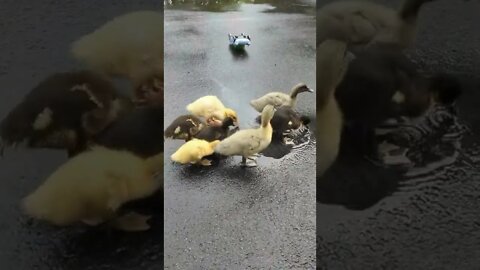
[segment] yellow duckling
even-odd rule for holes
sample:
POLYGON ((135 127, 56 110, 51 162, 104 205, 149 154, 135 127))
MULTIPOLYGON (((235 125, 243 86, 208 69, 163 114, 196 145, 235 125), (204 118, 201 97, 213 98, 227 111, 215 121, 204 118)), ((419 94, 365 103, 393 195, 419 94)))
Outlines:
POLYGON ((105 222, 118 229, 128 231, 140 231, 150 229, 147 223, 148 217, 133 213, 118 217, 117 210, 126 202, 150 196, 163 185, 163 178, 157 180, 153 174, 160 173, 163 177, 163 152, 146 160, 125 151, 112 150, 102 147, 95 147, 90 151, 81 153, 68 161, 57 169, 41 186, 23 200, 23 209, 29 216, 46 221, 58 226, 67 226, 81 221, 89 225, 98 225, 105 222))
POLYGON ((137 11, 121 15, 104 24, 98 28, 73 42, 71 46, 71 54, 78 61, 92 69, 110 76, 121 76, 129 79, 133 83, 136 100, 143 102, 147 99, 152 99, 147 103, 163 103, 163 62, 164 49, 163 12, 144 10, 146 11, 137 11))
POLYGON ((171 155, 171 159, 175 162, 183 164, 189 164, 187 163, 196 164, 200 164, 204 166, 211 166, 211 160, 202 159, 206 156, 212 155, 216 146, 221 142, 218 140, 211 142, 204 140, 196 139, 192 139, 181 146, 175 153, 171 155))
POLYGON ((236 112, 230 108, 226 108, 220 100, 215 96, 209 95, 211 96, 204 96, 187 105, 186 108, 190 113, 198 117, 202 117, 206 119, 207 124, 215 126, 221 126, 223 120, 227 117, 232 118, 235 126, 238 126, 238 118, 236 112))
POLYGON ((215 152, 227 156, 239 155, 242 156, 242 165, 245 166, 252 167, 256 166, 256 162, 251 163, 247 163, 247 159, 254 162, 253 156, 259 153, 268 147, 271 142, 273 130, 270 122, 274 115, 276 110, 272 105, 266 105, 262 111, 261 120, 261 127, 254 129, 249 129, 241 130, 233 134, 222 141, 215 147, 215 152))

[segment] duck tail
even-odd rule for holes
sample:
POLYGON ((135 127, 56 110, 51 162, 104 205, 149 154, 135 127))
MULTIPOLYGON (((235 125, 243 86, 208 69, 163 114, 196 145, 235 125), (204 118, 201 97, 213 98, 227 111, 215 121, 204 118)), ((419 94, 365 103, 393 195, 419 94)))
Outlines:
POLYGON ((411 21, 416 19, 420 10, 420 9, 424 3, 433 1, 435 0, 405 0, 399 12, 400 17, 405 21, 411 21))

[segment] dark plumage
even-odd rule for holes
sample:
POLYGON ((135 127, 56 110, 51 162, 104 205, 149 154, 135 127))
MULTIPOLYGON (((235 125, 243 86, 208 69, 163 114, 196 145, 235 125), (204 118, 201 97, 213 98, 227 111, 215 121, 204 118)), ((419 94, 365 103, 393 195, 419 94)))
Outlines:
POLYGON ((211 142, 217 140, 222 140, 226 138, 230 135, 229 128, 235 126, 234 121, 231 117, 226 117, 223 121, 221 126, 206 126, 203 128, 196 134, 192 137, 199 139, 205 140, 211 142))
POLYGON ((338 87, 335 95, 344 118, 346 125, 346 132, 350 132, 353 137, 357 138, 358 144, 362 151, 369 153, 375 153, 374 128, 390 118, 411 117, 421 116, 430 107, 433 95, 428 86, 427 80, 417 72, 415 65, 397 48, 390 46, 376 46, 355 54, 355 58, 350 63, 344 78, 338 87))
POLYGON ((180 139, 187 141, 189 140, 202 129, 205 125, 199 118, 193 115, 183 115, 178 117, 166 128, 165 133, 165 138, 180 139))
POLYGON ((375 151, 375 142, 373 129, 391 118, 416 118, 424 115, 434 103, 449 105, 459 98, 461 94, 461 87, 456 78, 445 74, 436 74, 430 78, 418 72, 416 66, 397 48, 388 44, 380 44, 365 50, 355 53, 355 58, 351 62, 344 78, 337 90, 335 95, 347 125, 346 131, 359 141, 359 146, 368 152, 375 151))
POLYGON ((93 144, 104 146, 110 149, 121 150, 125 150, 141 157, 147 158, 161 153, 164 149, 163 133, 164 116, 163 105, 161 106, 150 106, 136 109, 129 114, 117 120, 113 123, 101 133, 96 136, 92 141, 93 144))
POLYGON ((112 84, 104 78, 89 71, 77 71, 73 72, 57 73, 48 77, 37 85, 6 117, 0 124, 0 134, 5 147, 26 141, 27 147, 38 148, 52 148, 67 149, 71 156, 83 149, 88 138, 101 131, 124 111, 128 111, 131 107, 129 100, 118 96, 112 84))
POLYGON ((402 115, 409 116, 418 116, 424 112, 429 106, 430 99, 431 95, 427 87, 422 86, 422 78, 418 73, 414 64, 400 51, 394 48, 388 47, 376 47, 365 51, 356 53, 355 58, 351 61, 347 71, 335 94, 337 100, 346 122, 359 122, 368 126, 375 126, 392 117, 398 117, 402 115))
MULTIPOLYGON (((279 137, 283 136, 283 133, 289 130, 297 129, 303 124, 307 124, 311 121, 308 117, 301 115, 295 111, 289 106, 282 106, 278 107, 270 123, 272 126, 274 136, 279 137)), ((262 117, 258 116, 256 119, 256 123, 260 123, 262 117)))
POLYGON ((439 103, 443 105, 450 105, 456 101, 460 97, 462 93, 462 88, 461 84, 457 78, 451 75, 442 73, 438 73, 433 76, 429 79, 430 81, 430 89, 435 95, 435 100, 439 103))

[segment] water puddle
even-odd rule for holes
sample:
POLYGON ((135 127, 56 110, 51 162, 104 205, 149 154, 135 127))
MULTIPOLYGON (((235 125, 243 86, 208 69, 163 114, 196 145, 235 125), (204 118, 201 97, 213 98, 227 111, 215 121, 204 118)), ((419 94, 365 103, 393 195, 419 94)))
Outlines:
POLYGON ((304 147, 310 143, 312 134, 307 126, 302 125, 301 127, 288 133, 281 138, 273 138, 271 143, 261 154, 266 157, 270 157, 276 159, 280 159, 284 157, 293 151, 301 151, 304 147))
POLYGON ((396 192, 409 192, 418 190, 425 186, 431 187, 448 174, 459 175, 468 175, 470 170, 475 168, 475 154, 466 152, 476 148, 465 147, 463 142, 471 132, 469 127, 458 118, 455 108, 438 106, 433 108, 426 116, 414 122, 391 125, 386 128, 379 129, 377 133, 385 138, 385 144, 380 146, 383 162, 371 162, 362 156, 356 155, 350 151, 348 145, 342 145, 338 159, 335 163, 317 183, 317 200, 322 203, 342 205, 350 209, 361 210, 371 207, 384 198, 396 192))
POLYGON ((314 14, 314 8, 316 4, 316 0, 292 0, 290 1, 282 0, 218 0, 214 1, 208 0, 164 0, 164 7, 168 9, 176 9, 194 11, 221 12, 239 11, 246 5, 250 5, 263 6, 263 12, 270 13, 303 13, 314 14))

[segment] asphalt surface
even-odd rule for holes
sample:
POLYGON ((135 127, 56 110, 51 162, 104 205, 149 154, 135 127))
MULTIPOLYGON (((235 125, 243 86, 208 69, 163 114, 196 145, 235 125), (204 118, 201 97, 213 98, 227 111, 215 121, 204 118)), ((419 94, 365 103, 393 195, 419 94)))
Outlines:
MULTIPOLYGON (((299 147, 279 155, 275 158, 262 156, 258 158, 258 168, 240 168, 240 157, 232 157, 221 161, 208 168, 173 164, 167 157, 165 165, 165 269, 315 269, 315 143, 313 139, 299 147)), ((273 90, 288 92, 297 82, 304 82, 315 90, 315 21, 313 16, 300 12, 285 12, 266 4, 225 6, 226 12, 221 8, 210 10, 193 10, 165 9, 165 122, 166 126, 179 115, 188 113, 185 108, 187 104, 204 95, 217 95, 225 105, 237 111, 241 128, 253 127, 257 113, 249 104, 250 100, 273 90), (228 33, 237 34, 248 33, 252 39, 252 46, 246 48, 246 55, 233 54, 228 47, 228 33)), ((299 94, 298 111, 312 117, 315 113, 314 93, 299 94)), ((183 142, 167 140, 165 144, 165 154, 168 158, 183 142)), ((311 15, 315 7, 311 6, 309 10, 311 15)))
MULTIPOLYGON (((457 1, 439 0, 428 4, 421 11, 419 22, 419 31, 416 43, 407 53, 425 72, 446 72, 460 76, 465 91, 458 104, 460 118, 473 132, 462 140, 462 147, 457 156, 444 165, 417 175, 408 177, 380 169, 361 159, 348 163, 349 157, 341 157, 341 166, 336 168, 337 172, 343 169, 343 177, 335 179, 319 179, 328 182, 320 192, 328 195, 328 204, 317 204, 317 269, 477 269, 480 264, 480 217, 479 213, 480 169, 480 119, 478 109, 480 102, 480 33, 477 28, 479 22, 480 1, 457 1)), ((376 1, 394 7, 402 1, 376 1)), ((330 1, 319 1, 319 7, 330 1)))
MULTIPOLYGON (((20 212, 19 205, 21 199, 31 192, 62 163, 66 160, 66 152, 41 150, 25 150, 19 149, 6 151, 4 158, 0 159, 0 215, 0 259, 1 269, 15 269, 22 270, 43 269, 47 270, 58 269, 80 270, 91 269, 163 269, 163 217, 161 204, 154 218, 152 230, 146 233, 130 234, 107 232, 100 230, 88 230, 82 226, 58 229, 39 222, 29 220, 20 212)), ((81 68, 70 57, 68 53, 70 43, 82 35, 87 33, 116 16, 138 10, 160 10, 164 7, 157 1, 29 1, 25 0, 15 1, 6 0, 1 2, 0 15, 0 31, 2 35, 0 42, 0 83, 2 90, 0 94, 0 118, 4 117, 21 99, 31 89, 41 80, 52 73, 81 68)))

